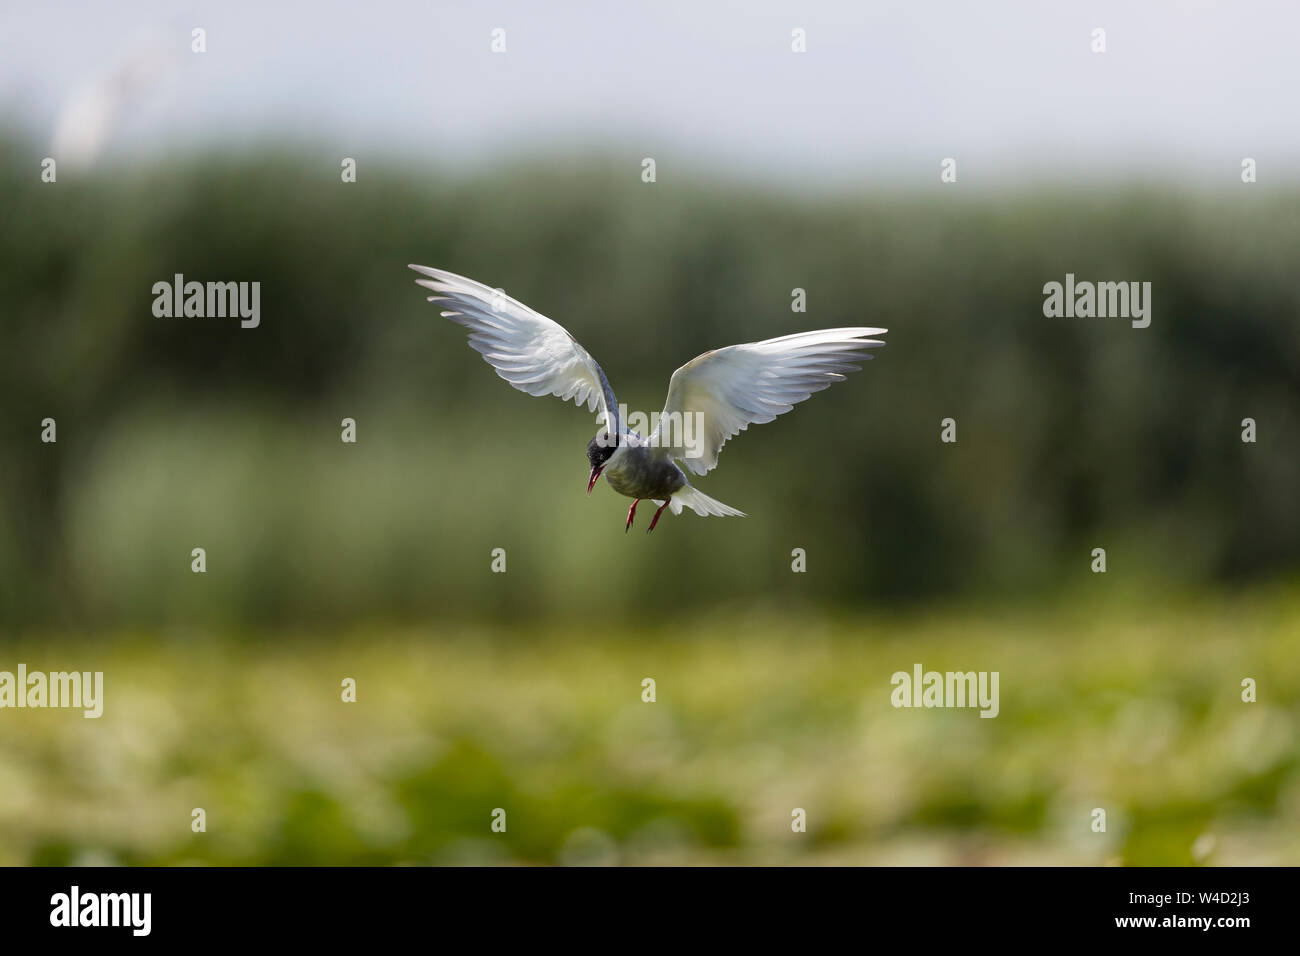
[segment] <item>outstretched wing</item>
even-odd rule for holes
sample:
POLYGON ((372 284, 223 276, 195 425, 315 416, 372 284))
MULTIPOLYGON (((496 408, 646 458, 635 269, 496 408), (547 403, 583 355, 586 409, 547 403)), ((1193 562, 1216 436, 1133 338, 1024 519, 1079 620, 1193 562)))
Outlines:
POLYGON ((612 432, 618 433, 617 401, 602 368, 564 327, 498 291, 477 282, 444 270, 413 264, 408 267, 426 277, 415 281, 433 292, 428 301, 442 303, 442 315, 469 329, 469 343, 496 371, 498 375, 519 390, 535 396, 552 395, 589 407, 612 432))
POLYGON ((854 327, 799 333, 753 343, 736 345, 704 353, 677 370, 672 377, 665 406, 653 440, 667 457, 676 458, 690 471, 701 476, 716 466, 719 453, 726 441, 752 424, 769 422, 817 392, 845 378, 845 373, 861 370, 859 363, 872 357, 861 350, 882 346, 884 342, 868 337, 885 333, 886 329, 854 327))

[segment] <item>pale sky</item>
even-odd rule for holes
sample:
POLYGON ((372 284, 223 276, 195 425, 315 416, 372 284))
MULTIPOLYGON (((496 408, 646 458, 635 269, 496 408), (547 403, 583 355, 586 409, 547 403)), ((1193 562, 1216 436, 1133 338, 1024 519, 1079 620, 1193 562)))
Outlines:
POLYGON ((943 157, 956 157, 961 183, 1131 175, 1208 183, 1236 179, 1243 156, 1257 158, 1261 177, 1292 178, 1299 156, 1300 4, 1289 0, 1139 0, 1076 3, 1065 0, 745 2, 428 2, 377 0, 359 3, 143 2, 19 3, 6 0, 0 20, 0 116, 18 122, 42 144, 54 143, 61 116, 84 147, 113 161, 178 148, 189 151, 300 138, 352 156, 416 156, 455 166, 516 159, 535 151, 568 156, 595 149, 675 167, 778 179, 795 187, 827 180, 931 182, 943 157), (206 29, 207 53, 191 53, 191 28, 206 29), (807 53, 791 52, 793 29, 806 30, 807 53), (505 29, 506 53, 491 52, 493 28, 505 29), (1105 29, 1107 52, 1092 53, 1092 31, 1105 29))

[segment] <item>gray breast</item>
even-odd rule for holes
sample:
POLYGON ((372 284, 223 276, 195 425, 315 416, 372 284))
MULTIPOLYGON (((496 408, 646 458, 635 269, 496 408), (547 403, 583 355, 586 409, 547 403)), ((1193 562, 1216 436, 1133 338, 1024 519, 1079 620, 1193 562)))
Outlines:
POLYGON ((644 447, 630 447, 624 449, 611 460, 605 472, 605 476, 610 486, 619 493, 628 497, 665 500, 686 483, 684 474, 670 459, 653 454, 652 450, 644 447))

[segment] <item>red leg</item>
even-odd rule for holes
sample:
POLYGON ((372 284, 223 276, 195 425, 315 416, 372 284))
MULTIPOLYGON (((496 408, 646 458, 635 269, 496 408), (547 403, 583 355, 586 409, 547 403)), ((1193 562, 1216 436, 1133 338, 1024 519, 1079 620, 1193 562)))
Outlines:
POLYGON ((637 505, 640 499, 635 499, 628 512, 626 525, 625 528, 625 532, 630 530, 631 525, 632 526, 637 505))
POLYGON ((656 524, 665 508, 669 506, 669 500, 665 500, 655 513, 649 526, 647 533, 653 531, 656 524))

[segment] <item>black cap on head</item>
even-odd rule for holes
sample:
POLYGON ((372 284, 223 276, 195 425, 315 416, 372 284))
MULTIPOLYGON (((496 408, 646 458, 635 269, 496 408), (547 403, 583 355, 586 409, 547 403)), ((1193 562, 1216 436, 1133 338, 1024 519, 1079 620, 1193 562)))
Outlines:
POLYGON ((586 453, 590 465, 594 468, 603 466, 614 453, 617 447, 617 442, 611 439, 607 430, 603 429, 587 444, 586 453))

